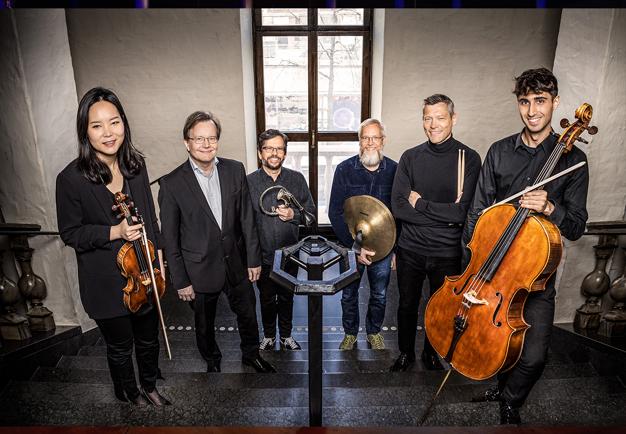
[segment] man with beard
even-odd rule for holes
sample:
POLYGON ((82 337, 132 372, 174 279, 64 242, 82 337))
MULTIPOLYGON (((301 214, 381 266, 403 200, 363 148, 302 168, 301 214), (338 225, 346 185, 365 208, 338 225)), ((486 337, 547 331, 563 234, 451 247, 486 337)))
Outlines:
MULTIPOLYGON (((468 216, 463 238, 465 244, 469 243, 480 212, 492 204, 520 191, 532 184, 557 145, 558 136, 552 132, 551 123, 552 116, 559 103, 557 78, 547 68, 525 70, 516 80, 514 92, 517 98, 517 105, 524 127, 521 132, 495 142, 489 149, 478 182, 475 195, 468 216)), ((500 401, 500 424, 520 424, 519 410, 544 370, 553 325, 556 291, 555 286, 556 272, 546 281, 545 290, 530 292, 524 305, 523 318, 530 326, 525 335, 523 348, 519 359, 512 369, 498 375, 498 385, 473 400, 478 401, 500 401)), ((515 201, 521 206, 542 215, 557 226, 563 236, 572 241, 576 240, 584 234, 587 217, 586 202, 589 178, 588 165, 546 184, 545 188, 528 192, 515 201)), ((557 173, 587 159, 585 153, 574 145, 569 152, 561 156, 552 173, 557 173)))
MULTIPOLYGON (((417 322, 423 282, 428 277, 431 295, 442 285, 445 276, 460 274, 462 250, 461 242, 462 228, 474 191, 480 168, 480 157, 476 152, 452 137, 452 129, 457 119, 452 100, 445 95, 435 94, 425 99, 423 109, 423 127, 428 141, 408 150, 401 157, 393 186, 392 203, 394 217, 402 223, 397 250, 397 268, 399 296, 398 317, 398 339, 400 354, 390 371, 407 371, 415 362, 415 343, 417 322)), ((431 370, 444 369, 426 336, 421 359, 426 368, 431 370)))
MULTIPOLYGON (((337 166, 334 176, 329 207, 329 217, 334 231, 341 243, 347 247, 352 247, 353 239, 344 220, 344 201, 350 197, 361 195, 370 195, 381 201, 391 210, 391 190, 397 166, 396 162, 383 155, 385 135, 384 125, 377 119, 367 119, 359 126, 359 154, 344 161, 337 166)), ((395 268, 395 254, 391 253, 373 264, 370 259, 375 252, 362 248, 357 260, 360 274, 363 275, 366 267, 370 289, 370 294, 365 324, 368 344, 374 349, 385 349, 384 340, 380 332, 385 315, 386 299, 386 292, 392 268, 395 268)), ((352 350, 356 342, 359 328, 359 312, 358 299, 360 282, 358 281, 345 288, 342 293, 342 323, 345 335, 339 347, 342 350, 352 350)))
MULTIPOLYGON (((275 348, 276 338, 276 322, 278 317, 281 350, 301 350, 300 344, 291 336, 292 326, 293 293, 270 280, 269 275, 272 267, 275 250, 297 243, 299 235, 299 224, 303 223, 304 217, 299 211, 282 204, 276 207, 277 216, 271 216, 261 212, 259 200, 263 192, 270 187, 279 186, 285 187, 307 211, 315 215, 315 206, 304 176, 299 172, 282 167, 287 151, 288 136, 275 129, 268 129, 258 136, 258 157, 262 164, 261 168, 247 176, 262 253, 262 265, 261 274, 257 284, 259 290, 264 336, 259 346, 260 350, 271 350, 275 348)), ((268 209, 275 204, 278 188, 264 196, 264 208, 268 209)))

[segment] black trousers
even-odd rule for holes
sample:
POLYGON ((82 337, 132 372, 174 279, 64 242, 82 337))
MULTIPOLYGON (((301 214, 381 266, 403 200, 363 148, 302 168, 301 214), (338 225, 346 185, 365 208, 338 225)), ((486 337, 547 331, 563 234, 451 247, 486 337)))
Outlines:
MULTIPOLYGON (((410 360, 415 360, 415 349, 416 329, 418 321, 419 304, 421 299, 424 279, 428 277, 431 296, 443 284, 445 276, 458 275, 461 271, 461 257, 445 257, 423 256, 398 247, 396 254, 397 260, 397 273, 399 293, 399 302, 397 318, 398 322, 398 342, 400 351, 407 354, 410 360)), ((426 336, 423 350, 433 353, 435 352, 426 336)))
POLYGON ((276 338, 276 322, 278 317, 278 325, 281 338, 287 338, 291 336, 292 329, 293 309, 293 304, 294 296, 293 292, 277 284, 269 278, 271 267, 264 265, 259 279, 257 283, 259 294, 263 327, 265 337, 272 338, 276 338))
POLYGON ((156 309, 151 309, 150 311, 141 315, 130 314, 125 316, 108 319, 95 320, 107 345, 107 359, 116 394, 121 399, 125 393, 128 398, 133 399, 139 395, 132 359, 133 346, 134 346, 139 374, 140 383, 147 392, 152 392, 155 388, 158 370, 159 343, 158 338, 159 322, 156 309))
MULTIPOLYGON (((222 290, 227 296, 230 308, 236 315, 241 342, 240 347, 244 358, 254 358, 258 357, 259 338, 258 325, 256 315, 256 298, 251 282, 246 279, 236 286, 230 286, 227 282, 222 290)), ((195 293, 195 300, 190 303, 194 311, 197 344, 199 351, 208 364, 213 364, 220 361, 222 356, 218 345, 215 339, 215 318, 218 298, 222 292, 214 293, 195 293)))
POLYGON ((555 305, 555 274, 547 282, 545 291, 533 292, 529 294, 524 307, 524 320, 532 326, 526 331, 524 344, 520 358, 515 366, 507 372, 498 374, 498 386, 501 392, 502 399, 515 408, 522 406, 534 385, 540 378, 545 366, 553 325, 555 305))

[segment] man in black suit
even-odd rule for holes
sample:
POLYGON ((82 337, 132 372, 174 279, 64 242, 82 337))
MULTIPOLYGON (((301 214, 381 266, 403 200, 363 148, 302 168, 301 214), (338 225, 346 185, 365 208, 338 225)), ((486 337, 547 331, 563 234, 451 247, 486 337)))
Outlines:
POLYGON ((161 179, 159 196, 160 214, 165 252, 173 284, 181 300, 191 302, 195 315, 197 345, 202 356, 207 362, 207 372, 220 372, 221 353, 215 339, 214 326, 217 303, 220 293, 225 291, 231 309, 236 313, 241 342, 242 362, 260 372, 275 372, 274 367, 259 356, 259 337, 255 306, 256 301, 252 283, 259 278, 261 267, 260 247, 243 163, 216 157, 221 130, 219 120, 207 112, 194 112, 187 118, 183 131, 184 142, 190 159, 161 179))

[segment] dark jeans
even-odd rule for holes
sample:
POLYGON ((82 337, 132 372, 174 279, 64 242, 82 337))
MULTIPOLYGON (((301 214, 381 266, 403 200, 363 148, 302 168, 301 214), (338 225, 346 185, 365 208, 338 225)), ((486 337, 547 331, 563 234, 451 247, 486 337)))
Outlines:
MULTIPOLYGON (((458 275, 461 271, 461 257, 445 257, 423 256, 398 247, 397 252, 397 270, 399 294, 398 319, 398 338, 400 351, 407 354, 410 360, 415 360, 415 348, 416 330, 418 319, 419 305, 421 298, 424 279, 428 277, 431 295, 443 284, 445 276, 458 275)), ((425 336, 424 350, 434 354, 434 350, 425 336)))
MULTIPOLYGON (((370 290, 370 294, 366 319, 366 334, 373 334, 379 333, 384 320, 386 304, 386 291, 389 283, 391 272, 391 259, 393 254, 391 253, 384 258, 366 267, 362 264, 358 264, 358 269, 361 276, 367 271, 370 290)), ((358 303, 360 280, 351 284, 343 289, 341 302, 342 308, 342 325, 346 334, 357 335, 360 321, 359 314, 359 307, 358 303)))
POLYGON ((554 318, 555 302, 555 276, 553 275, 547 283, 544 291, 533 292, 529 294, 524 307, 524 320, 532 326, 526 331, 523 349, 519 360, 511 370, 498 374, 498 385, 503 399, 513 407, 518 407, 522 406, 534 385, 540 378, 545 366, 554 318))
MULTIPOLYGON (((226 294, 231 310, 236 314, 238 327, 241 340, 240 346, 243 358, 256 358, 258 355, 259 337, 255 306, 256 300, 254 290, 250 281, 246 279, 233 288, 227 282, 222 291, 226 294)), ((215 318, 218 299, 221 293, 197 293, 191 304, 194 311, 197 344, 199 351, 208 364, 213 364, 221 360, 222 355, 215 339, 215 318)))
POLYGON ((124 391, 128 398, 133 399, 139 395, 132 359, 133 345, 135 349, 135 353, 139 374, 140 383, 147 392, 152 392, 155 388, 158 371, 159 344, 158 337, 159 324, 156 308, 142 315, 129 315, 108 319, 95 320, 107 345, 107 361, 117 396, 121 397, 124 391))
POLYGON ((293 312, 293 302, 294 296, 293 292, 277 284, 268 277, 271 270, 271 266, 264 266, 257 284, 259 295, 263 327, 265 337, 272 338, 276 338, 276 322, 278 317, 278 325, 281 339, 291 337, 293 312))

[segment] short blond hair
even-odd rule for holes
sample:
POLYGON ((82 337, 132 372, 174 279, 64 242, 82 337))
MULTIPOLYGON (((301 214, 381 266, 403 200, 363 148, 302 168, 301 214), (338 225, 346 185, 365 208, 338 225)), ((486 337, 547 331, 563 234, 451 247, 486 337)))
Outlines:
POLYGON ((360 141, 362 135, 362 131, 366 126, 373 125, 377 125, 379 128, 383 137, 385 137, 385 126, 380 120, 372 118, 369 118, 365 120, 360 124, 358 132, 358 137, 360 141))

